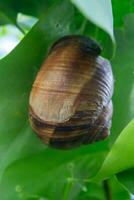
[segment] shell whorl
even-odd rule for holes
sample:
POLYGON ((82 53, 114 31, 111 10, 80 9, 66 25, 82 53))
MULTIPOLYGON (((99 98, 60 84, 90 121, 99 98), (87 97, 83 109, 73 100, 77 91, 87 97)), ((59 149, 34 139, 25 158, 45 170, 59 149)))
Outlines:
POLYGON ((113 77, 110 64, 107 60, 99 56, 101 49, 94 41, 83 36, 66 36, 57 41, 52 47, 47 57, 37 75, 31 91, 29 105, 29 116, 31 125, 33 129, 43 141, 53 147, 58 148, 67 149, 84 144, 91 143, 103 139, 108 136, 111 122, 112 112, 112 103, 111 99, 113 91, 113 77))

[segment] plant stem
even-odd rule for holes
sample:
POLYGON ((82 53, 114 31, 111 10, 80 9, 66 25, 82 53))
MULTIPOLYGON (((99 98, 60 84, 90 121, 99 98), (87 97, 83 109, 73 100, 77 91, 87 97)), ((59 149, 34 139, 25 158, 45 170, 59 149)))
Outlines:
POLYGON ((109 184, 108 180, 104 180, 103 182, 103 186, 105 195, 105 199, 108 200, 112 200, 112 198, 109 184))
POLYGON ((70 181, 69 179, 66 185, 63 197, 63 200, 68 200, 69 194, 73 184, 73 180, 70 179, 70 181))

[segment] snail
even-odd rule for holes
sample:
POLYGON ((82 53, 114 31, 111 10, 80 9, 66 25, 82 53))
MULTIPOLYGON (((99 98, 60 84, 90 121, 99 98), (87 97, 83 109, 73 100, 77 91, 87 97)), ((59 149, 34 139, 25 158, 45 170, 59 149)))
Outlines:
POLYGON ((52 147, 62 149, 70 149, 85 144, 93 143, 93 142, 105 139, 109 134, 111 125, 112 111, 112 100, 111 100, 113 92, 113 76, 110 63, 109 61, 100 56, 101 49, 97 43, 93 40, 84 36, 76 35, 68 35, 70 36, 65 36, 54 43, 50 49, 47 57, 41 67, 34 82, 30 95, 29 104, 29 116, 31 127, 44 142, 45 143, 52 147))

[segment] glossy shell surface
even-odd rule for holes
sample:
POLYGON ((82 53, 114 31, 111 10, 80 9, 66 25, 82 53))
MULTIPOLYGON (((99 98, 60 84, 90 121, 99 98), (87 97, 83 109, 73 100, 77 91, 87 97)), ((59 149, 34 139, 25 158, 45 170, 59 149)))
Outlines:
POLYGON ((67 149, 76 147, 82 144, 86 144, 106 138, 109 134, 109 130, 111 125, 112 111, 112 103, 111 99, 113 92, 113 77, 109 61, 99 56, 101 50, 97 43, 90 39, 83 36, 65 36, 57 41, 52 47, 40 70, 39 71, 33 85, 30 96, 29 105, 29 117, 32 128, 45 143, 56 148, 67 149))

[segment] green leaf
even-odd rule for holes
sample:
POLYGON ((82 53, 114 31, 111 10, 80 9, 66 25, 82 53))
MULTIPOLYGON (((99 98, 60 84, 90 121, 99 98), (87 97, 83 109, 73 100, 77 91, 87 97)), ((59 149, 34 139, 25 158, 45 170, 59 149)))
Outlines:
POLYGON ((78 8, 88 20, 95 24, 95 25, 99 27, 108 33, 113 41, 114 42, 113 25, 112 7, 111 2, 110 0, 103 0, 99 1, 95 0, 71 0, 78 8))
POLYGON ((28 199, 33 196, 38 196, 40 199, 41 197, 53 200, 58 199, 71 199, 77 196, 83 188, 85 184, 85 180, 89 177, 94 175, 99 168, 104 158, 105 154, 104 152, 98 151, 96 146, 96 152, 93 153, 93 148, 84 147, 82 148, 70 151, 60 151, 51 149, 47 149, 44 151, 35 154, 15 162, 7 168, 5 172, 2 180, 0 186, 0 195, 3 200, 9 200, 7 199, 13 200, 18 198, 18 196, 23 195, 23 199, 27 200, 28 199), (21 191, 16 191, 18 187, 21 188, 21 191))
MULTIPOLYGON (((90 23, 89 24, 83 15, 81 18, 80 13, 76 13, 74 20, 72 21, 72 25, 74 26, 76 30, 72 33, 79 34, 84 34, 90 37, 92 36, 94 38, 98 41, 103 48, 103 50, 102 54, 106 57, 111 58, 115 49, 115 43, 113 34, 112 37, 107 30, 103 31, 101 29, 107 23, 109 23, 109 28, 112 21, 111 5, 109 2, 108 6, 108 10, 107 10, 107 6, 103 11, 101 6, 98 7, 98 12, 96 13, 100 13, 100 17, 101 16, 105 10, 106 15, 108 15, 109 22, 101 21, 100 23, 100 18, 96 18, 96 16, 91 16, 93 15, 92 11, 94 10, 95 13, 96 9, 96 5, 93 4, 93 5, 92 9, 88 10, 91 12, 87 12, 91 15, 87 18, 92 22, 90 23), (79 27, 77 30, 75 26, 78 20, 79 22, 78 27, 79 27), (107 52, 107 45, 109 46, 109 50, 107 52), (95 24, 94 27, 91 23, 95 24), (85 34, 85 29, 87 30, 85 34), (111 20, 110 18, 111 15, 111 20)), ((24 25, 21 24, 15 21, 18 13, 21 12, 25 14, 32 15, 38 17, 42 16, 42 14, 47 12, 49 7, 52 5, 60 4, 61 0, 57 0, 55 3, 54 0, 49 1, 45 1, 45 2, 41 0, 37 2, 38 1, 27 1, 29 2, 24 1, 20 3, 21 2, 18 3, 14 0, 12 2, 8 0, 2 0, 0 3, 0 16, 2 16, 0 22, 1 24, 8 23, 12 23, 16 25, 21 31, 21 32, 25 33, 24 25)), ((90 2, 86 2, 89 4, 90 6, 90 2)), ((112 28, 112 33, 113 31, 113 26, 112 28)))
POLYGON ((115 176, 111 177, 113 178, 107 180, 109 187, 110 192, 109 190, 110 194, 111 192, 111 199, 116 200, 131 200, 129 192, 122 186, 115 176))
POLYGON ((26 1, 28 0, 21 1, 11 0, 13 1, 7 0, 1 0, 0 3, 0 10, 3 14, 8 20, 8 21, 3 20, 5 21, 0 20, 0 24, 1 22, 2 24, 8 22, 17 24, 16 23, 16 18, 18 13, 21 12, 21 13, 37 17, 39 17, 48 10, 48 9, 54 2, 54 0, 49 0, 43 1, 44 0, 35 1, 37 0, 32 0, 26 1))
POLYGON ((117 177, 118 179, 128 191, 134 195, 134 168, 128 170, 126 170, 117 174, 117 177))
MULTIPOLYGON (((7 23, 11 23, 11 22, 8 17, 9 16, 6 16, 0 9, 0 25, 7 24, 7 23)), ((15 17, 16 17, 16 16, 15 15, 15 17)), ((15 21, 14 22, 15 24, 15 21)))
POLYGON ((113 146, 110 151, 106 157, 104 162, 100 170, 97 174, 95 178, 95 180, 101 180, 106 178, 112 175, 129 168, 134 167, 134 158, 133 160, 134 150, 133 146, 134 144, 134 120, 132 120, 128 125, 121 133, 115 142, 113 146))

